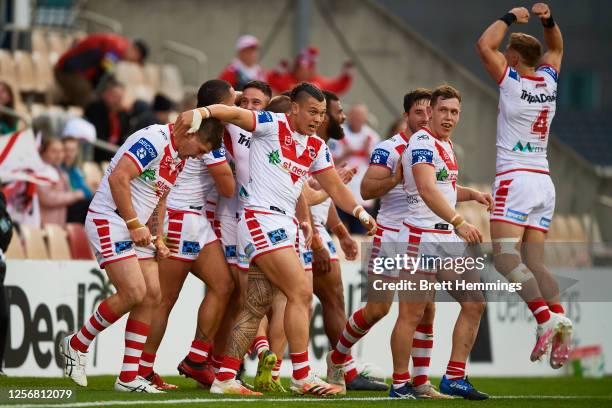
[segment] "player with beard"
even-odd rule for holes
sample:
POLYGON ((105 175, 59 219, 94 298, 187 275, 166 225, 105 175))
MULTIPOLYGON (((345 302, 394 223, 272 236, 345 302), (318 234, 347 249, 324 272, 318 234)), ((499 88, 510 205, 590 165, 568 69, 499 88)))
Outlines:
POLYGON ((291 92, 291 113, 287 115, 262 112, 255 113, 240 108, 215 105, 182 113, 177 120, 178 131, 184 132, 196 130, 201 119, 211 117, 235 124, 246 130, 252 131, 251 145, 250 180, 247 188, 249 196, 243 219, 239 221, 238 232, 239 266, 247 270, 252 262, 256 268, 250 268, 246 300, 233 331, 228 353, 210 391, 216 393, 244 393, 244 387, 236 383, 235 376, 242 357, 249 348, 262 318, 270 306, 275 288, 280 289, 287 298, 285 313, 285 329, 289 344, 293 370, 291 389, 294 393, 321 396, 336 394, 341 390, 321 380, 311 372, 307 350, 309 335, 309 306, 312 300, 312 290, 309 286, 305 272, 296 254, 297 221, 293 216, 303 183, 311 173, 332 198, 343 210, 354 214, 371 233, 375 232, 376 222, 355 200, 334 169, 330 154, 324 142, 314 135, 325 117, 325 97, 319 89, 310 84, 302 83, 291 92))

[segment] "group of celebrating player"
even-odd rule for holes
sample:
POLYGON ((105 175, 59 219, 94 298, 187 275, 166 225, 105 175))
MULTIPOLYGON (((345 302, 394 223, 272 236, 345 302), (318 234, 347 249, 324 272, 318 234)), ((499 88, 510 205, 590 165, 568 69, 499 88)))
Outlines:
MULTIPOLYGON (((504 53, 498 50, 511 23, 527 23, 530 11, 519 6, 489 26, 478 41, 477 50, 489 75, 499 83, 500 93, 497 133, 497 170, 492 195, 457 185, 458 165, 450 138, 461 114, 461 94, 449 85, 411 91, 403 99, 408 130, 379 143, 372 152, 371 163, 360 188, 363 199, 380 198, 381 207, 376 221, 358 204, 346 186, 355 170, 335 166, 326 143, 330 137, 342 137, 343 110, 338 96, 307 83, 298 84, 289 94, 272 97, 269 85, 253 80, 237 94, 228 83, 217 79, 204 82, 198 93, 198 109, 181 113, 174 124, 150 126, 131 135, 115 155, 92 202, 85 224, 88 238, 117 293, 104 300, 81 329, 65 338, 61 345, 66 376, 86 387, 86 356, 89 345, 98 334, 128 312, 123 365, 114 387, 118 391, 155 393, 174 388, 153 371, 155 355, 163 337, 172 308, 189 271, 203 281, 207 289, 199 309, 194 340, 177 370, 218 394, 260 395, 262 391, 284 392, 278 373, 287 344, 293 368, 290 390, 295 393, 322 396, 345 394, 347 390, 387 390, 389 386, 358 373, 350 348, 390 311, 392 298, 372 299, 346 319, 339 262, 328 229, 335 233, 348 260, 357 258, 357 245, 337 216, 336 206, 357 218, 373 237, 372 257, 384 255, 388 243, 415 257, 426 249, 433 256, 460 256, 466 245, 482 242, 482 234, 455 210, 456 201, 476 200, 491 212, 491 230, 495 268, 510 281, 523 283, 519 293, 537 320, 537 341, 530 358, 537 361, 551 349, 550 365, 558 369, 568 358, 572 327, 559 302, 557 285, 543 263, 542 245, 522 246, 526 243, 542 244, 552 218, 555 196, 546 156, 548 130, 555 111, 556 87, 563 49, 561 33, 546 4, 538 3, 531 10, 541 19, 547 51, 530 35, 514 32, 504 53), (326 335, 333 346, 327 357, 327 382, 319 378, 310 370, 308 354, 309 328, 313 292, 321 300, 326 335), (251 348, 258 353, 259 365, 253 388, 239 379, 242 360, 251 348), (312 263, 313 253, 325 262, 312 263)), ((399 313, 391 338, 394 373, 389 395, 396 398, 450 398, 485 399, 489 396, 475 389, 466 376, 466 365, 486 303, 483 294, 465 298, 453 295, 462 306, 453 332, 450 360, 438 391, 428 380, 435 311, 433 298, 399 301, 399 313), (414 364, 412 382, 408 370, 411 356, 414 364)), ((419 279, 446 281, 454 271, 418 270, 419 279)), ((467 272, 461 279, 476 279, 467 272)))

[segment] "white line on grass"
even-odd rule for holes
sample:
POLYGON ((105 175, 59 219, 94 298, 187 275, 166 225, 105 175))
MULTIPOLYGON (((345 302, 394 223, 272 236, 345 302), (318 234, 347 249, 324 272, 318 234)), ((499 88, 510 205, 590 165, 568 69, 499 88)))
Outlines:
MULTIPOLYGON (((224 402, 241 403, 274 402, 310 402, 314 403, 352 401, 378 401, 393 400, 388 397, 360 397, 324 398, 300 397, 302 398, 250 398, 246 399, 234 398, 203 398, 181 399, 157 400, 120 400, 98 401, 70 403, 44 404, 26 404, 0 405, 0 408, 39 408, 42 406, 53 407, 80 408, 102 406, 143 405, 157 405, 178 404, 201 403, 220 403, 224 402)), ((506 396, 491 396, 492 399, 514 399, 518 400, 527 399, 533 399, 544 400, 548 399, 555 400, 590 399, 612 399, 612 396, 608 396, 598 395, 594 396, 586 395, 582 396, 574 395, 553 395, 549 396, 535 395, 510 395, 506 396)))

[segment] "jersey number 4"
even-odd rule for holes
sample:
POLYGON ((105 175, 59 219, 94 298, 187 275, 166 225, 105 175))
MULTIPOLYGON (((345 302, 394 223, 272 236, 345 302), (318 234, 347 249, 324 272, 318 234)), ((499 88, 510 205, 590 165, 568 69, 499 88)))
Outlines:
POLYGON ((533 122, 531 130, 532 133, 540 136, 540 140, 545 140, 548 133, 548 117, 549 109, 545 107, 539 114, 535 121, 533 122))

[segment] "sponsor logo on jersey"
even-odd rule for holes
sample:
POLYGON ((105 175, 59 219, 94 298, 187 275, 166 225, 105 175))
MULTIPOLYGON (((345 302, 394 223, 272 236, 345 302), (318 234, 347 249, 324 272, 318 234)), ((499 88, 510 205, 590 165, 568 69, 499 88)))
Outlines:
POLYGON ((415 195, 407 195, 407 203, 410 204, 417 204, 419 201, 419 195, 417 194, 413 194, 415 195))
POLYGON ((214 158, 218 159, 222 158, 226 156, 226 152, 224 147, 220 147, 219 149, 216 149, 212 151, 212 154, 214 158))
POLYGON ((250 257, 255 251, 255 248, 253 244, 251 243, 249 243, 245 248, 245 252, 246 256, 250 257))
POLYGON ((163 129, 159 129, 158 131, 167 142, 168 138, 168 137, 166 133, 163 129))
POLYGON ((325 151, 325 158, 328 163, 331 163, 331 157, 329 149, 326 146, 325 151))
POLYGON ((521 222, 526 222, 528 217, 529 216, 525 213, 521 212, 509 208, 506 212, 506 217, 521 222))
POLYGON ((558 79, 558 76, 556 70, 549 66, 543 65, 545 66, 541 66, 536 70, 539 71, 543 71, 550 75, 554 80, 556 83, 558 79))
POLYGON ((284 228, 279 228, 279 229, 271 231, 267 233, 269 239, 272 244, 276 244, 280 242, 284 241, 288 239, 286 232, 284 228))
POLYGON ((129 150, 136 158, 142 167, 146 167, 150 162, 156 158, 158 154, 154 146, 145 138, 141 138, 130 147, 129 150))
POLYGON ((537 146, 533 146, 529 141, 525 144, 524 144, 520 141, 519 140, 515 146, 514 145, 513 151, 519 151, 525 153, 535 153, 546 152, 546 147, 537 146))
POLYGON ((270 164, 277 165, 281 163, 281 160, 279 150, 277 150, 270 152, 268 155, 268 160, 270 164))
POLYGON ((312 264, 313 259, 313 255, 312 251, 307 251, 302 254, 304 262, 307 265, 312 264))
POLYGON ((239 192, 239 196, 244 198, 249 197, 249 195, 247 191, 244 186, 240 186, 239 192))
POLYGON ((555 102, 557 95, 555 90, 552 95, 548 95, 544 93, 538 94, 540 95, 530 93, 526 90, 522 90, 521 99, 527 101, 529 104, 534 103, 538 103, 555 102))
POLYGON ((141 173, 140 178, 143 180, 149 182, 155 181, 156 175, 156 170, 154 169, 146 169, 141 173))
POLYGON ((329 250, 330 254, 332 254, 332 255, 336 253, 336 248, 333 242, 334 241, 328 241, 327 243, 329 250))
POLYGON ((235 245, 226 245, 225 248, 225 255, 226 259, 229 258, 235 258, 237 255, 237 246, 235 245))
MULTIPOLYGON (((302 177, 307 176, 309 171, 308 168, 304 169, 299 167, 295 164, 290 161, 286 160, 287 161, 283 161, 282 166, 283 169, 292 175, 297 177, 298 178, 302 177)), ((295 184, 295 179, 294 182, 295 184)))
POLYGON ((429 136, 426 134, 421 134, 417 136, 417 140, 429 140, 429 136))
POLYGON ((380 148, 376 148, 372 153, 371 157, 370 164, 385 165, 386 165, 390 154, 387 150, 380 148))
POLYGON ((184 241, 183 244, 181 252, 184 255, 198 254, 200 251, 200 246, 199 242, 191 241, 184 241))
POLYGON ((545 228, 549 228, 550 227, 551 219, 545 218, 547 217, 542 217, 539 222, 539 225, 545 228))
POLYGON ((238 143, 247 147, 248 148, 250 148, 250 136, 246 135, 242 133, 239 133, 239 136, 238 143))
POLYGON ((439 181, 444 181, 448 179, 449 175, 449 174, 446 168, 444 167, 437 172, 436 173, 436 180, 439 181))
POLYGON ((270 112, 264 111, 260 111, 256 113, 257 115, 257 122, 261 124, 261 123, 265 123, 272 122, 273 120, 272 114, 270 112))
POLYGON ((117 241, 114 243, 115 247, 115 252, 116 254, 120 254, 128 251, 132 249, 133 245, 133 241, 117 241))
POLYGON ((432 150, 424 149, 416 149, 412 151, 412 165, 419 163, 433 163, 433 152, 432 150))
POLYGON ((513 79, 520 82, 518 72, 512 68, 509 68, 509 71, 508 76, 513 79))
POLYGON ((316 158, 316 152, 313 146, 309 146, 307 147, 310 159, 313 160, 316 158))

